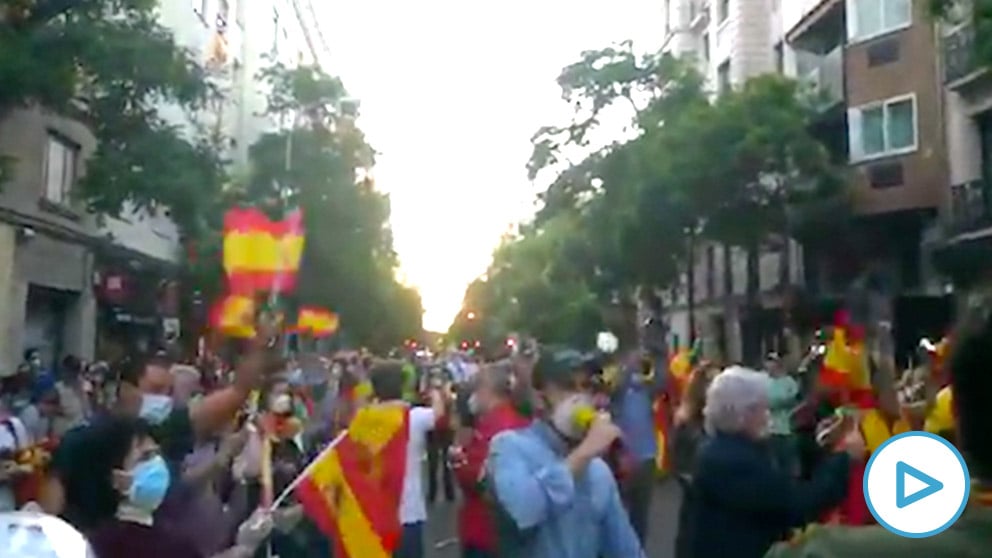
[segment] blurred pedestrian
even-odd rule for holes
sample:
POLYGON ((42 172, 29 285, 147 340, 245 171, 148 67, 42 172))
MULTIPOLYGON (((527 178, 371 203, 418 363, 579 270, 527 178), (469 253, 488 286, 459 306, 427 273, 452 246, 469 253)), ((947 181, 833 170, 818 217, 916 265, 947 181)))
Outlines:
POLYGON ((704 414, 708 437, 699 450, 690 499, 687 501, 690 527, 689 555, 695 558, 716 558, 726 556, 738 558, 761 558, 775 542, 786 539, 792 529, 804 526, 841 502, 845 496, 852 458, 861 458, 865 451, 864 442, 856 429, 848 429, 834 453, 820 466, 809 483, 797 484, 791 475, 775 465, 768 448, 770 417, 768 396, 769 378, 766 374, 736 366, 727 369, 715 377, 707 392, 704 414))

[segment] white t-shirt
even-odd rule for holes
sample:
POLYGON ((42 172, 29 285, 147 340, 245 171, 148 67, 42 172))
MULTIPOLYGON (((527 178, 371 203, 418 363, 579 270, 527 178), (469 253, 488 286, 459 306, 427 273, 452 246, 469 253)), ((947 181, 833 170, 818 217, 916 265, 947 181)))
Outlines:
MULTIPOLYGON (((8 417, 0 422, 0 450, 11 450, 15 452, 31 446, 32 442, 29 434, 22 421, 15 417, 8 417), (12 434, 16 434, 16 438, 12 434)), ((8 483, 0 483, 0 512, 5 511, 12 511, 16 510, 16 503, 13 491, 8 483)))
POLYGON ((401 496, 399 516, 402 524, 409 524, 426 521, 427 515, 424 491, 422 485, 423 472, 422 468, 423 458, 426 452, 427 434, 435 427, 436 419, 433 409, 429 407, 412 407, 409 412, 408 429, 408 439, 403 492, 401 496))

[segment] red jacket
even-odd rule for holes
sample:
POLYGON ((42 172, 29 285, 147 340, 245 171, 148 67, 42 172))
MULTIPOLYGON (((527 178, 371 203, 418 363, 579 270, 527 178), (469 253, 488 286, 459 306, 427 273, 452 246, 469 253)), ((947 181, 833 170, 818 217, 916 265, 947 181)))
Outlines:
POLYGON ((465 499, 459 511, 459 536, 462 546, 476 549, 495 551, 497 542, 495 529, 486 496, 480 486, 480 479, 488 452, 490 440, 501 431, 526 427, 530 421, 518 413, 516 409, 507 404, 493 409, 479 418, 471 439, 464 448, 465 456, 465 463, 455 469, 455 474, 465 499))

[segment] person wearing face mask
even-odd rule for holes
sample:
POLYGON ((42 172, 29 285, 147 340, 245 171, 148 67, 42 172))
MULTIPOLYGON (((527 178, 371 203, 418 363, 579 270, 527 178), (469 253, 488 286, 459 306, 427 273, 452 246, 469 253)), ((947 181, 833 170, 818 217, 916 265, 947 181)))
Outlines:
MULTIPOLYGON (((164 500, 173 479, 147 424, 142 420, 125 417, 113 417, 94 427, 90 440, 89 462, 76 473, 88 477, 94 488, 85 502, 74 502, 89 515, 94 526, 85 533, 96 555, 102 558, 204 558, 199 550, 189 541, 156 521, 153 515, 164 500)), ((214 556, 219 557, 249 556, 268 533, 271 526, 271 518, 259 514, 240 531, 237 546, 214 556)))
POLYGON ((474 389, 467 393, 467 409, 475 424, 464 446, 452 446, 450 454, 450 461, 464 500, 459 510, 459 535, 463 558, 496 558, 497 536, 484 485, 480 480, 491 439, 499 432, 526 427, 531 422, 517 411, 512 400, 514 381, 512 364, 506 361, 484 366, 473 378, 474 389))
POLYGON ((616 482, 610 469, 601 457, 620 436, 620 431, 605 415, 596 413, 588 396, 578 391, 574 377, 583 365, 582 356, 573 350, 542 350, 533 369, 534 386, 545 400, 547 411, 542 418, 525 428, 499 433, 490 442, 484 482, 495 502, 494 507, 499 534, 499 556, 527 556, 531 558, 638 558, 646 556, 622 504, 616 482))
MULTIPOLYGON (((192 451, 196 437, 224 431, 242 408, 270 363, 269 348, 278 330, 275 324, 263 319, 256 326, 257 336, 247 346, 246 352, 237 363, 232 384, 204 396, 195 406, 177 405, 172 398, 173 383, 172 362, 162 354, 127 362, 118 382, 116 403, 110 412, 66 433, 53 456, 42 504, 46 512, 64 516, 77 526, 85 525, 89 518, 66 506, 68 492, 85 493, 91 489, 84 480, 75 486, 66 486, 67 478, 75 478, 71 472, 87 459, 90 431, 101 422, 118 416, 142 418, 149 423, 160 446, 160 452, 174 474, 178 477, 184 458, 192 451)), ((182 513, 166 505, 160 514, 182 513)))
POLYGON ((790 472, 776 465, 769 445, 770 417, 768 393, 769 376, 761 372, 734 366, 716 376, 707 391, 703 415, 708 436, 699 450, 692 482, 692 489, 683 505, 689 508, 683 516, 688 519, 688 555, 701 558, 731 556, 738 558, 761 558, 775 542, 785 540, 792 529, 803 527, 841 502, 845 498, 852 460, 861 458, 865 452, 864 440, 853 424, 831 430, 836 433, 823 443, 832 449, 832 453, 804 484, 796 482, 790 472))

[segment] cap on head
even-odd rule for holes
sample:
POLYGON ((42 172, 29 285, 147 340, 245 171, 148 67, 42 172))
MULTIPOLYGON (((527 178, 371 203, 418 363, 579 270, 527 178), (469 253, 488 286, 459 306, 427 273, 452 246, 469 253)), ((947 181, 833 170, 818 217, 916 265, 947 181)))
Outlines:
POLYGON ((541 389, 548 385, 555 385, 559 387, 568 388, 574 385, 574 375, 585 367, 586 359, 582 353, 568 348, 548 348, 541 350, 533 371, 533 383, 536 388, 541 389))

